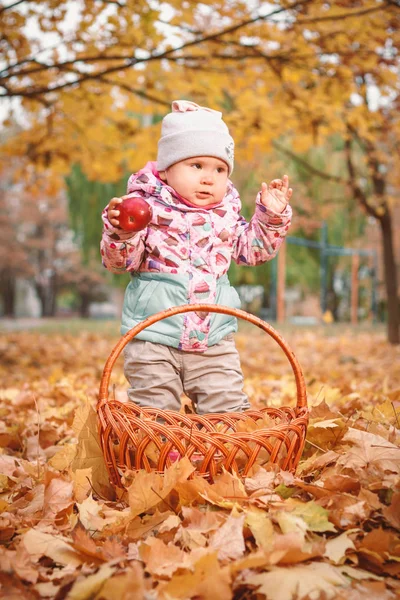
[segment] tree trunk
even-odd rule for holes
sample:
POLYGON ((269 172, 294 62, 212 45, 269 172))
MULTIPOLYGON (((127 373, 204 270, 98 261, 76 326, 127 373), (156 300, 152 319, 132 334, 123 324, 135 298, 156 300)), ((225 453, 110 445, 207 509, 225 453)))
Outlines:
POLYGON ((3 316, 8 317, 14 318, 15 316, 16 285, 16 280, 12 272, 8 269, 5 269, 0 273, 1 293, 3 308, 3 316))
POLYGON ((56 294, 55 281, 53 276, 46 281, 38 283, 36 281, 36 288, 37 292, 41 305, 41 317, 51 317, 55 316, 56 306, 56 294))
POLYGON ((388 341, 392 344, 400 344, 400 317, 398 292, 397 275, 393 239, 392 217, 388 209, 385 214, 379 218, 381 228, 385 282, 385 286, 387 298, 388 330, 388 341))
POLYGON ((83 318, 88 318, 89 316, 89 310, 91 302, 90 296, 89 295, 81 294, 80 299, 80 305, 79 309, 80 317, 83 318))

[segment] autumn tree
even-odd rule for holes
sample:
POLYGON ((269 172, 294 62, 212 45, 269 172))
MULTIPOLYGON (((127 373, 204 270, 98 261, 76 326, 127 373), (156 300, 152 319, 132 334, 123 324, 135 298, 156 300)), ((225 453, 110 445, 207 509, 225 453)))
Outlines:
POLYGON ((0 73, 0 94, 16 115, 16 100, 30 121, 24 132, 3 146, 4 153, 29 159, 38 171, 50 168, 54 178, 67 174, 72 163, 79 163, 89 178, 104 182, 119 180, 127 163, 132 171, 142 166, 143 158, 155 156, 159 117, 166 113, 173 98, 184 97, 223 109, 235 135, 238 162, 246 162, 271 150, 273 140, 288 140, 285 149, 296 154, 323 143, 334 132, 342 136, 347 145, 347 171, 340 177, 358 203, 379 222, 382 233, 388 315, 388 340, 399 343, 398 283, 393 238, 392 206, 399 181, 392 163, 399 147, 398 88, 399 2, 392 0, 276 0, 270 3, 217 0, 210 5, 189 0, 164 3, 130 0, 72 3, 53 0, 37 1, 15 1, 0 10, 3 54, 6 62, 0 73))
POLYGON ((3 315, 11 317, 15 315, 17 279, 25 279, 31 283, 37 294, 41 307, 41 316, 55 316, 58 294, 67 287, 74 292, 78 302, 81 315, 87 316, 91 302, 104 300, 105 296, 104 289, 105 281, 100 272, 101 268, 99 264, 83 266, 78 246, 74 242, 68 219, 66 196, 49 187, 52 178, 47 177, 38 179, 32 168, 28 186, 24 188, 21 183, 14 183, 15 173, 11 171, 4 173, 0 193, 0 284, 3 315))
POLYGON ((16 294, 17 282, 18 277, 30 278, 33 274, 33 270, 30 264, 28 253, 21 240, 16 234, 16 230, 18 221, 18 210, 12 197, 8 192, 9 177, 3 171, 3 177, 0 189, 0 289, 2 309, 4 316, 9 317, 15 317, 16 294))
POLYGON ((99 271, 99 266, 97 262, 93 265, 86 265, 82 264, 80 253, 76 250, 69 257, 68 261, 60 273, 58 284, 58 293, 67 290, 75 295, 75 304, 80 316, 87 319, 90 315, 90 307, 92 303, 105 301, 108 297, 108 293, 105 279, 99 271))

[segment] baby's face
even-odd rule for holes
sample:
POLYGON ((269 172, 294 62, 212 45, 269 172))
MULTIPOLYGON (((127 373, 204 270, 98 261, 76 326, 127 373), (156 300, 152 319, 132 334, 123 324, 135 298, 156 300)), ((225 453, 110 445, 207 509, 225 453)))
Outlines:
POLYGON ((221 202, 226 192, 228 179, 228 167, 226 163, 218 158, 204 156, 191 158, 176 163, 160 174, 167 184, 172 187, 184 198, 194 205, 201 207, 214 204, 221 202))

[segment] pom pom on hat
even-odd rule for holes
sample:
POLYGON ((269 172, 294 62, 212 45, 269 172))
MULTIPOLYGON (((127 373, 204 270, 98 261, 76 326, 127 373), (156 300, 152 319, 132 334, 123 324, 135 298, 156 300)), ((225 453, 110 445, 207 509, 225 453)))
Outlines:
POLYGON ((222 119, 222 113, 206 107, 202 107, 192 102, 184 100, 180 100, 172 102, 172 112, 166 115, 162 122, 161 136, 158 143, 157 170, 162 171, 179 161, 198 156, 210 156, 219 158, 227 164, 229 169, 229 175, 232 171, 234 163, 234 143, 227 126, 222 119))

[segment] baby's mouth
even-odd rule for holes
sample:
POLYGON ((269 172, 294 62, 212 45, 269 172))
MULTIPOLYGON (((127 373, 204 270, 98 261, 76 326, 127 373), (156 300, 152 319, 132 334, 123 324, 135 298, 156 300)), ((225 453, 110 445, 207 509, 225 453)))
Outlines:
POLYGON ((211 197, 211 193, 210 192, 206 192, 200 191, 198 192, 196 192, 197 197, 201 199, 203 199, 211 197))

